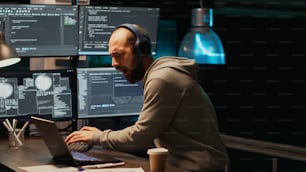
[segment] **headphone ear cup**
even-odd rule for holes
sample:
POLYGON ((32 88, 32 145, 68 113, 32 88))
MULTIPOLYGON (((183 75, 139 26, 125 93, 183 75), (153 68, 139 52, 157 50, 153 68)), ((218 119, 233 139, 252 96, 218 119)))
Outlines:
POLYGON ((139 41, 136 40, 135 44, 134 45, 134 50, 137 55, 142 54, 143 50, 142 52, 143 49, 141 48, 143 43, 139 41))
POLYGON ((144 38, 142 42, 139 42, 138 46, 137 44, 135 48, 136 49, 137 49, 139 55, 144 56, 151 55, 151 49, 150 42, 150 38, 144 37, 145 39, 144 38))

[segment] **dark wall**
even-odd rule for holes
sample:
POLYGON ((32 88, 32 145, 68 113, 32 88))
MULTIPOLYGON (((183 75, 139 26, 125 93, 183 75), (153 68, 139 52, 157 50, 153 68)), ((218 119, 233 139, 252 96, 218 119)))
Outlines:
POLYGON ((221 124, 222 131, 231 134, 249 138, 254 138, 271 141, 291 144, 305 146, 305 143, 300 141, 306 136, 305 113, 306 115, 305 103, 306 99, 305 90, 305 77, 303 76, 306 71, 304 60, 306 52, 305 47, 305 37, 302 36, 305 31, 305 18, 278 18, 232 17, 228 16, 216 16, 215 21, 215 29, 223 41, 226 54, 227 63, 224 67, 203 69, 203 75, 206 76, 204 86, 210 94, 215 103, 221 124))
MULTIPOLYGON (((305 147, 306 129, 306 122, 305 118, 306 110, 305 106, 306 98, 306 82, 304 74, 306 73, 306 66, 304 62, 306 55, 306 44, 304 34, 306 30, 305 17, 298 17, 280 18, 270 17, 234 16, 229 14, 227 15, 215 15, 214 25, 214 29, 218 34, 223 42, 227 61, 225 66, 202 66, 201 75, 201 83, 208 93, 215 105, 218 116, 221 131, 226 134, 248 138, 252 138, 267 141, 305 147)), ((260 171, 265 172, 272 171, 272 165, 273 157, 229 149, 230 162, 229 171, 246 172, 256 172, 260 171)), ((305 171, 306 167, 304 162, 278 158, 278 171, 285 171, 296 172, 305 171)))

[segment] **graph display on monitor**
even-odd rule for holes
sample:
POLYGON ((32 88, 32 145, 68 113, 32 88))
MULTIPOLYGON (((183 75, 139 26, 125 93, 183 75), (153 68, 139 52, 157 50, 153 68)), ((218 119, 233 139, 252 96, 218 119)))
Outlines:
POLYGON ((0 118, 17 118, 26 117, 30 115, 36 115, 57 120, 72 118, 74 113, 74 104, 75 88, 73 88, 75 80, 75 76, 73 70, 59 70, 57 71, 51 71, 19 72, 6 72, 0 74, 0 118))
POLYGON ((152 55, 156 54, 157 32, 158 28, 159 8, 130 7, 118 7, 96 6, 80 6, 79 9, 79 55, 108 55, 108 42, 111 32, 118 26, 124 23, 131 23, 138 24, 145 28, 149 34, 151 39, 152 45, 152 55))
POLYGON ((44 5, 22 4, 0 4, 0 20, 2 24, 2 28, 5 34, 6 42, 16 50, 20 57, 34 57, 57 56, 71 56, 78 55, 78 6, 72 5, 44 5))
POLYGON ((139 115, 143 105, 143 87, 142 82, 137 82, 132 84, 128 82, 122 74, 122 73, 111 67, 101 67, 97 68, 77 68, 77 75, 78 113, 78 118, 92 118, 111 117, 128 116, 139 115))

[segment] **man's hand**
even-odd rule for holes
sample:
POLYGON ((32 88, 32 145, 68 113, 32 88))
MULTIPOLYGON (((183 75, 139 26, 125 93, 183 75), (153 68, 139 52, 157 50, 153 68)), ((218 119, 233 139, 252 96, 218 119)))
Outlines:
POLYGON ((68 135, 65 139, 66 144, 69 144, 77 142, 83 142, 90 143, 92 142, 93 134, 97 131, 101 131, 98 129, 99 128, 86 126, 82 128, 79 131, 75 131, 68 135))

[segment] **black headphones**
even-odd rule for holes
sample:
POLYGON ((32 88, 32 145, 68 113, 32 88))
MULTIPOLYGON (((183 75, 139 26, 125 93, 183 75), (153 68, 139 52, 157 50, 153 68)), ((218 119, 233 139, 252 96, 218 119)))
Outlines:
POLYGON ((124 23, 126 24, 122 24, 116 27, 119 28, 125 28, 129 30, 136 36, 136 40, 134 46, 135 51, 138 55, 145 56, 151 55, 151 45, 150 38, 146 36, 137 28, 132 24, 128 23, 124 23))

